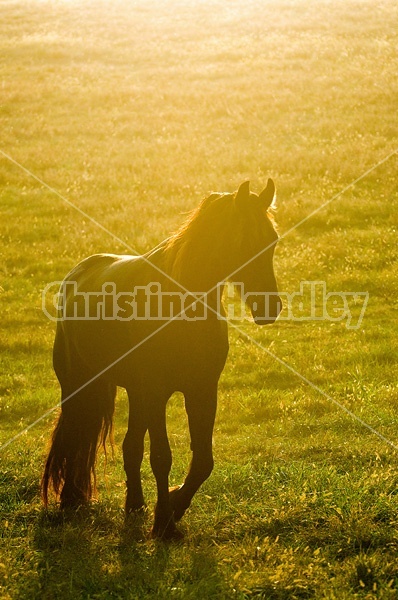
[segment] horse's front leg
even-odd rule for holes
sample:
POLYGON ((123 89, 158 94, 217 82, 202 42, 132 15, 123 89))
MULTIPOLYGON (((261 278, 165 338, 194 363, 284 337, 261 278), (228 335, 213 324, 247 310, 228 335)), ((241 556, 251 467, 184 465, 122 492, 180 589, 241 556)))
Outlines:
POLYGON ((143 403, 134 398, 134 394, 128 391, 129 403, 129 416, 128 429, 123 444, 123 449, 124 467, 126 474, 126 481, 127 491, 125 507, 126 515, 142 510, 145 506, 141 481, 141 474, 140 470, 144 451, 144 439, 148 424, 147 415, 143 403))
POLYGON ((217 405, 217 383, 204 389, 192 391, 185 394, 185 404, 188 416, 191 441, 192 459, 188 474, 183 485, 169 490, 171 504, 175 521, 180 520, 186 510, 190 506, 192 498, 201 485, 211 474, 213 467, 212 439, 217 405))
POLYGON ((152 533, 153 537, 165 539, 177 539, 183 536, 176 527, 174 519, 173 510, 170 503, 169 490, 169 474, 171 469, 172 457, 166 429, 166 402, 162 402, 160 405, 152 406, 148 429, 150 438, 150 463, 156 480, 157 490, 157 503, 155 509, 155 518, 152 533))

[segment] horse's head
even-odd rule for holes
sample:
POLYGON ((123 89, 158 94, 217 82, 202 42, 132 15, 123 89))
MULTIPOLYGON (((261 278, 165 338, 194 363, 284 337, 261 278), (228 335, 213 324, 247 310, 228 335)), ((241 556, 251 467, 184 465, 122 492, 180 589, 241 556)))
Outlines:
POLYGON ((272 323, 276 320, 283 306, 279 296, 273 266, 273 257, 276 243, 278 238, 269 210, 273 202, 275 194, 275 186, 273 181, 269 179, 266 188, 258 195, 249 191, 249 181, 242 183, 235 195, 234 201, 237 218, 237 248, 236 257, 240 263, 230 278, 231 281, 242 284, 244 292, 244 299, 251 311, 254 321, 260 325, 272 323))
POLYGON ((275 186, 270 178, 267 187, 258 195, 249 191, 249 182, 243 182, 236 193, 213 193, 203 200, 199 207, 190 215, 185 223, 168 241, 165 247, 170 263, 170 272, 173 278, 186 288, 192 291, 215 290, 219 283, 223 283, 227 280, 243 285, 244 300, 249 307, 256 323, 265 324, 274 322, 279 314, 282 306, 278 293, 273 268, 273 254, 278 237, 269 210, 275 197, 275 186))

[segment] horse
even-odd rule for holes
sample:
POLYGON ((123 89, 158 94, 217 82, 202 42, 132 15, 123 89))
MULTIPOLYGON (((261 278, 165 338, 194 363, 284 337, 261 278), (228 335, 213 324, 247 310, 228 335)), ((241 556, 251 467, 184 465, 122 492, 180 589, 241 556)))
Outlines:
POLYGON ((243 182, 235 193, 212 193, 203 200, 175 233, 144 255, 96 254, 85 259, 72 269, 62 283, 53 353, 53 366, 61 388, 61 410, 53 432, 41 484, 43 503, 48 506, 50 487, 54 491, 62 509, 76 508, 89 502, 95 490, 95 466, 97 451, 108 439, 112 442, 113 416, 117 386, 126 388, 129 404, 128 428, 122 445, 126 484, 125 513, 129 515, 146 509, 140 476, 145 434, 149 433, 151 466, 157 486, 157 498, 151 535, 156 538, 169 539, 183 536, 176 524, 188 509, 195 494, 213 470, 212 436, 216 413, 218 383, 226 361, 229 348, 226 315, 220 299, 225 281, 238 281, 244 285, 246 302, 255 322, 262 325, 274 322, 282 309, 273 268, 274 249, 278 238, 272 213, 275 190, 274 182, 270 179, 261 194, 251 193, 248 181, 243 182), (172 460, 166 425, 166 405, 173 392, 183 393, 193 455, 183 485, 169 488, 169 476, 172 460), (161 307, 169 309, 166 318, 158 312, 161 289, 161 307), (183 299, 177 309, 174 304, 175 298, 183 299))

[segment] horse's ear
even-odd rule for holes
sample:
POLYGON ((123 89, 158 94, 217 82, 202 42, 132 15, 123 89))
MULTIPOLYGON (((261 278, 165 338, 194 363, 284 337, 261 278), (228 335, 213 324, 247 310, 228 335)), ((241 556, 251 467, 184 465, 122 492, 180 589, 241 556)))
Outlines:
POLYGON ((249 191, 250 182, 248 181, 244 181, 239 187, 237 192, 236 193, 235 198, 235 202, 238 206, 241 203, 245 203, 248 201, 250 194, 250 189, 249 191))
POLYGON ((269 207, 272 203, 274 199, 275 193, 275 185, 272 179, 269 178, 267 184, 266 188, 259 194, 259 198, 261 202, 265 208, 269 208, 269 207))

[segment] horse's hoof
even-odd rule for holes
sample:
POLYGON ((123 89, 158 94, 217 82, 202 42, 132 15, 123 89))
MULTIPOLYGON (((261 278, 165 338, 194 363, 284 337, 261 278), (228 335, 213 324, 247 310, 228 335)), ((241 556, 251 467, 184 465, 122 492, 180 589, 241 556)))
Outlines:
POLYGON ((88 507, 90 503, 86 499, 77 497, 71 498, 61 498, 60 507, 60 511, 77 511, 80 509, 88 507))
POLYGON ((160 511, 156 505, 155 512, 155 517, 154 524, 151 531, 151 537, 157 539, 166 541, 173 540, 178 540, 184 537, 182 533, 176 526, 173 512, 169 510, 165 511, 160 511))
POLYGON ((154 525, 151 530, 150 535, 152 539, 156 539, 162 541, 177 541, 181 540, 185 535, 177 528, 174 523, 168 524, 165 528, 158 525, 154 525))
POLYGON ((142 527, 146 519, 148 512, 145 506, 137 510, 125 511, 124 522, 127 527, 142 527))
POLYGON ((125 509, 125 513, 126 517, 130 516, 139 515, 144 515, 147 511, 147 505, 144 503, 133 505, 135 504, 126 504, 125 509))

